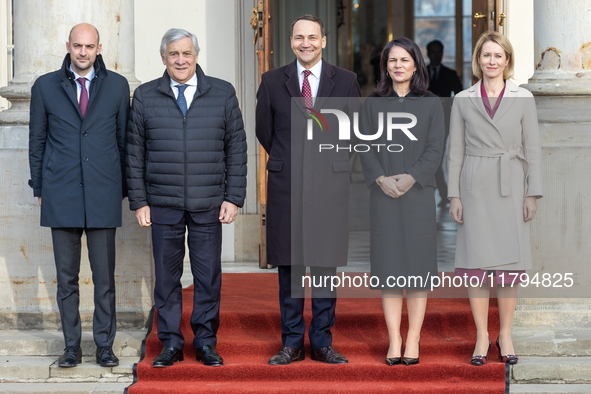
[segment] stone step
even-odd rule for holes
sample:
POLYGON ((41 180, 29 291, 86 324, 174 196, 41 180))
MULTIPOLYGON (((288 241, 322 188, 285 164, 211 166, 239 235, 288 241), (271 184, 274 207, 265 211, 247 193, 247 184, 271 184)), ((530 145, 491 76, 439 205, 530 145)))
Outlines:
POLYGON ((122 394, 126 388, 131 383, 65 383, 61 384, 49 383, 4 383, 0 385, 0 394, 86 394, 122 394))
POLYGON ((591 384, 510 384, 510 393, 539 394, 587 394, 591 393, 591 384))
POLYGON ((118 367, 102 367, 96 363, 94 357, 83 357, 82 362, 77 367, 69 368, 60 368, 57 364, 57 357, 37 356, 0 356, 0 380, 2 388, 7 383, 50 383, 93 382, 116 383, 126 383, 130 384, 133 380, 133 364, 139 361, 139 357, 120 357, 120 362, 118 367))
MULTIPOLYGON (((0 330, 0 356, 58 356, 62 354, 64 350, 64 341, 62 331, 32 330, 23 331, 15 330, 0 330)), ((113 345, 113 351, 119 357, 139 357, 142 341, 146 334, 147 330, 129 330, 127 331, 118 331, 113 345)), ((82 338, 81 346, 84 356, 91 356, 95 354, 96 350, 96 346, 94 342, 92 332, 82 331, 82 338)))
POLYGON ((591 383, 591 357, 520 357, 519 363, 512 367, 511 378, 512 382, 534 384, 554 383, 558 384, 562 383, 571 384, 587 384, 591 383))
POLYGON ((548 356, 553 357, 570 356, 591 356, 591 330, 532 330, 514 329, 512 334, 515 351, 518 356, 548 356))

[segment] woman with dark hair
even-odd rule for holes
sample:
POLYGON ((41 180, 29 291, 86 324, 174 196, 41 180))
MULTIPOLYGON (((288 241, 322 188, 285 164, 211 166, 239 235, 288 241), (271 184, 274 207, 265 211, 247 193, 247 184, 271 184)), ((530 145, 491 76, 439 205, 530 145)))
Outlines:
POLYGON ((430 282, 430 275, 437 275, 435 182, 434 175, 442 159, 445 133, 443 111, 439 98, 428 91, 428 73, 418 46, 408 38, 399 38, 388 43, 383 50, 380 63, 381 78, 375 91, 365 102, 361 117, 362 132, 367 140, 374 134, 377 138, 371 144, 372 149, 360 155, 367 185, 370 190, 370 248, 371 274, 379 279, 379 284, 373 288, 382 290, 382 301, 390 342, 386 358, 387 365, 405 364, 410 365, 419 363, 419 340, 427 302, 427 289, 430 282), (400 330, 403 301, 403 290, 406 290, 409 325, 404 356, 402 352, 403 339, 400 330), (407 124, 409 119, 416 120, 416 125, 409 124, 404 132, 399 129, 383 133, 384 124, 407 124))

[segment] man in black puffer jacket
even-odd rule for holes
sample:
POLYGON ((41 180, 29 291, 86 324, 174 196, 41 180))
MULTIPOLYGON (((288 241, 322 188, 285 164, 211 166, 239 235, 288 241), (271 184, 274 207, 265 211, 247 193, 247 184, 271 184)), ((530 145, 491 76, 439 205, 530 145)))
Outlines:
POLYGON ((157 312, 158 335, 163 345, 163 350, 153 363, 153 367, 165 367, 182 360, 184 340, 180 327, 182 311, 181 279, 185 249, 185 233, 187 228, 191 267, 194 279, 194 302, 191 322, 198 359, 211 366, 223 365, 223 361, 216 351, 216 335, 219 325, 219 307, 221 283, 221 224, 234 222, 239 207, 243 207, 246 184, 246 140, 241 113, 233 86, 227 82, 206 76, 197 64, 199 49, 196 37, 183 29, 170 29, 163 37, 160 50, 166 70, 162 78, 143 84, 135 90, 129 121, 127 139, 127 173, 130 207, 134 210, 140 226, 152 226, 152 238, 156 277, 154 295, 157 312))

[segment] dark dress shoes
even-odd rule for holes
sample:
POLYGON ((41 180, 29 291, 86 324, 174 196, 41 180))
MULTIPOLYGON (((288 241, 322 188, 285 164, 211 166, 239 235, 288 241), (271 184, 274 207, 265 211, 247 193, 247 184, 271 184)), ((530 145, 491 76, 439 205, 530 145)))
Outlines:
POLYGON ((104 347, 98 347, 96 351, 96 361, 100 366, 105 367, 113 367, 119 365, 119 359, 115 355, 112 350, 112 346, 108 346, 104 347))
POLYGON ((271 357, 268 364, 273 365, 288 365, 292 363, 292 362, 301 361, 305 359, 305 353, 303 349, 297 349, 290 347, 285 346, 280 349, 278 353, 271 357))
POLYGON ((400 357, 396 357, 392 358, 386 358, 385 360, 386 364, 390 366, 403 364, 402 363, 402 358, 400 357))
POLYGON ((196 357, 197 361, 203 361, 204 365, 209 366, 223 366, 223 360, 221 356, 217 352, 213 346, 209 345, 204 345, 204 346, 196 349, 196 357))
POLYGON ((59 359, 58 366, 64 368, 75 367, 82 362, 82 352, 80 346, 71 346, 67 347, 62 355, 59 359))
MULTIPOLYGON (((407 357, 403 357, 402 359, 402 363, 405 365, 412 365, 419 364, 419 357, 413 358, 407 357)), ((420 353, 420 341, 418 344, 418 349, 420 353)))
POLYGON ((328 364, 344 364, 348 363, 347 358, 334 349, 332 346, 327 346, 318 349, 312 350, 311 356, 312 360, 324 362, 328 364))
POLYGON ((164 347, 159 355, 154 359, 153 363, 153 367, 161 367, 159 368, 165 367, 172 366, 174 362, 178 362, 183 361, 184 358, 182 350, 171 346, 167 347, 164 347))

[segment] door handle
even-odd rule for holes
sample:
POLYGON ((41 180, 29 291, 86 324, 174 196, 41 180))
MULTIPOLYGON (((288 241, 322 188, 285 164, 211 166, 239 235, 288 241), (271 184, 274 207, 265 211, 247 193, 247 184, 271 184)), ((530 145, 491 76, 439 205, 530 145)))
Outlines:
POLYGON ((471 25, 475 28, 477 27, 480 20, 480 19, 485 18, 486 18, 486 14, 481 14, 477 12, 473 15, 473 25, 471 25))

